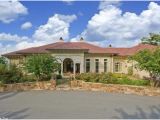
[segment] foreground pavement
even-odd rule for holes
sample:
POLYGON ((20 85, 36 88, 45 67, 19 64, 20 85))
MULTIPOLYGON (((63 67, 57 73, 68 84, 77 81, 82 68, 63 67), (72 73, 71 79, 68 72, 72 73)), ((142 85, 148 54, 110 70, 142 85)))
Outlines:
POLYGON ((90 118, 94 119, 99 118, 99 119, 108 118, 145 118, 143 119, 150 118, 155 118, 160 119, 160 97, 155 97, 139 96, 133 95, 115 94, 99 92, 79 91, 29 91, 27 92, 18 92, 0 93, 0 118, 11 118, 15 119, 32 118, 58 118, 66 118, 70 119, 73 118, 77 119, 90 118))

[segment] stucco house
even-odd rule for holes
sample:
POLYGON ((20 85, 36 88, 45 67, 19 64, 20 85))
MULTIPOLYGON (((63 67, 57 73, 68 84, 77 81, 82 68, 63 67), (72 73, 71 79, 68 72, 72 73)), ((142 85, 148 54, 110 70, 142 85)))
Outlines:
POLYGON ((21 50, 9 53, 2 55, 9 59, 11 63, 18 64, 20 64, 25 57, 32 54, 43 54, 48 53, 57 58, 61 65, 61 69, 60 73, 64 76, 69 74, 67 73, 77 74, 75 73, 94 72, 98 73, 105 72, 119 73, 123 73, 127 74, 130 67, 132 67, 133 71, 133 74, 138 76, 141 77, 148 76, 148 73, 144 71, 141 71, 135 67, 134 66, 135 62, 133 61, 128 61, 128 57, 133 55, 137 52, 144 49, 154 49, 155 47, 156 46, 145 44, 139 44, 136 46, 128 48, 114 48, 110 46, 110 47, 103 48, 95 45, 90 44, 86 42, 85 42, 82 37, 79 42, 65 42, 61 37, 58 42, 50 44, 37 47, 34 47, 21 50))

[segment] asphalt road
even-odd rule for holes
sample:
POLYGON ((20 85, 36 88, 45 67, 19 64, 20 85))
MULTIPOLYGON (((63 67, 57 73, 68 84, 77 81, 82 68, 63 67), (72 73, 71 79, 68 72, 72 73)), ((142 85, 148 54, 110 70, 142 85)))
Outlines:
POLYGON ((78 91, 29 91, 27 92, 16 92, 4 93, 0 93, 0 118, 10 118, 16 119, 31 118, 35 119, 36 118, 53 118, 57 119, 60 118, 77 119, 90 118, 94 119, 99 118, 99 119, 108 118, 145 118, 143 119, 150 118, 159 118, 160 120, 160 97, 156 97, 138 96, 134 95, 114 94, 100 92, 78 91))

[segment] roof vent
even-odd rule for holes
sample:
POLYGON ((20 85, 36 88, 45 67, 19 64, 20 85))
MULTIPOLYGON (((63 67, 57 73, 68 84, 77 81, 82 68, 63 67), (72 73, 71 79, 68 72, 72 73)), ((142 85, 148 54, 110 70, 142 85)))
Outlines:
POLYGON ((65 42, 64 41, 62 37, 60 37, 59 41, 61 42, 65 42))
POLYGON ((82 43, 84 41, 83 37, 81 37, 80 40, 82 43))

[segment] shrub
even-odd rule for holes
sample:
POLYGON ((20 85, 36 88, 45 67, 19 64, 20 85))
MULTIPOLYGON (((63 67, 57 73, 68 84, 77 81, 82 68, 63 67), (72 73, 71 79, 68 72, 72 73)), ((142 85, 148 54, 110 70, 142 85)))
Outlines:
POLYGON ((5 57, 0 56, 0 64, 7 64, 7 61, 5 57))
POLYGON ((0 75, 0 81, 5 84, 16 83, 21 82, 21 79, 23 75, 21 71, 17 68, 16 67, 15 65, 11 65, 8 69, 7 66, 4 66, 0 65, 1 66, 0 75), (2 72, 2 67, 4 69, 2 72))
POLYGON ((35 75, 37 79, 37 81, 40 80, 48 79, 51 78, 51 75, 56 72, 59 71, 60 67, 60 65, 57 60, 57 59, 53 57, 49 54, 38 54, 36 55, 28 56, 25 61, 24 66, 24 67, 28 73, 31 73, 35 75))
POLYGON ((116 78, 112 73, 101 73, 103 74, 99 74, 100 78, 100 82, 102 83, 106 83, 110 84, 111 83, 116 83, 117 80, 117 76, 116 78))
POLYGON ((58 74, 57 76, 56 74, 56 79, 62 79, 62 75, 58 74))
POLYGON ((119 79, 117 83, 118 84, 124 84, 131 85, 142 86, 146 86, 150 85, 150 81, 146 80, 138 80, 124 79, 119 79))
POLYGON ((21 70, 14 65, 11 65, 7 67, 7 65, 4 65, 0 64, 0 83, 3 84, 9 84, 18 83, 27 82, 31 82, 36 80, 34 76, 32 75, 24 75, 21 70))
POLYGON ((128 67, 128 75, 131 75, 132 77, 133 73, 133 66, 129 66, 131 67, 128 67))
POLYGON ((104 73, 100 74, 96 73, 81 73, 83 74, 76 75, 76 79, 80 80, 84 80, 86 82, 94 82, 109 83, 116 82, 117 80, 117 78, 112 75, 114 74, 110 73, 106 73, 108 74, 104 73))
POLYGON ((110 73, 103 73, 99 74, 95 73, 83 73, 76 76, 77 81, 78 80, 84 80, 86 82, 96 82, 108 84, 123 84, 132 85, 136 85, 141 86, 148 85, 151 83, 147 80, 133 80, 129 78, 128 77, 128 76, 124 74, 110 73))
POLYGON ((32 82, 36 81, 36 77, 33 75, 25 75, 22 77, 20 82, 32 82))

